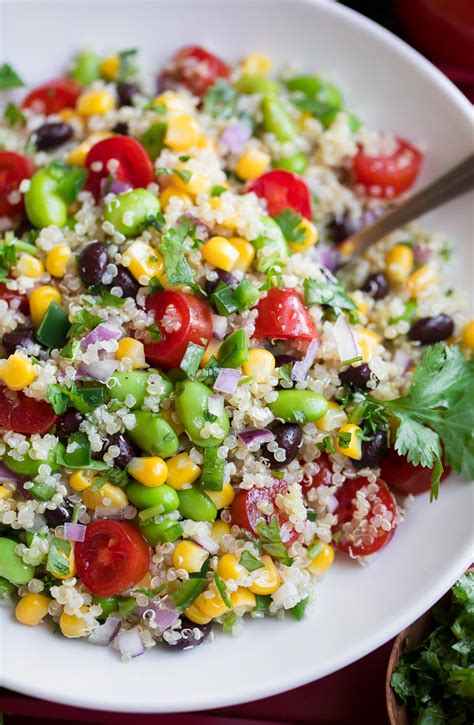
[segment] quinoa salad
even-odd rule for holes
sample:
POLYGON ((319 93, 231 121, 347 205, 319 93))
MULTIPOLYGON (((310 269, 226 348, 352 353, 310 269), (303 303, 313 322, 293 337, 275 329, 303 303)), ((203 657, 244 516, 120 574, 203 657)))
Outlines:
POLYGON ((407 140, 370 128, 346 106, 341 91, 327 79, 289 67, 274 69, 270 59, 255 51, 232 65, 197 45, 180 49, 161 70, 143 68, 134 48, 103 57, 88 49, 80 53, 63 75, 22 94, 23 80, 8 62, 0 66, 0 85, 4 108, 0 133, 0 598, 22 626, 49 626, 60 635, 111 648, 126 662, 152 648, 192 649, 221 630, 236 636, 248 618, 276 617, 295 627, 313 605, 313 587, 340 556, 368 563, 403 532, 402 522, 412 496, 431 490, 431 500, 443 495, 440 484, 452 468, 466 479, 474 478, 474 321, 466 318, 463 292, 444 281, 452 247, 444 235, 413 225, 389 235, 354 262, 342 265, 338 246, 411 188, 423 162, 422 139, 407 140))

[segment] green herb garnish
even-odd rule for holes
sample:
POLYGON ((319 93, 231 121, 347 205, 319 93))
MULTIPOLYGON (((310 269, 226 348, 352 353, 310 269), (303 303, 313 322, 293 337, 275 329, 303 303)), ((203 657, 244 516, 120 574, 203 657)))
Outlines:
POLYGON ((24 87, 25 84, 21 78, 9 63, 5 63, 0 66, 0 90, 4 90, 11 89, 19 87, 24 87))
POLYGON ((255 556, 248 550, 244 550, 241 555, 239 563, 244 567, 247 571, 252 572, 261 568, 264 566, 259 559, 255 556))
POLYGON ((275 216, 274 219, 279 226, 285 238, 288 243, 301 244, 305 241, 306 235, 306 230, 302 223, 303 219, 302 216, 290 208, 286 208, 275 216))
POLYGON ((189 378, 193 379, 198 371, 201 361, 205 351, 205 348, 192 342, 189 342, 179 367, 187 376, 189 378))
POLYGON ((164 233, 159 246, 163 257, 168 281, 171 286, 180 285, 194 286, 194 275, 184 255, 184 240, 189 236, 192 226, 190 221, 186 219, 181 221, 175 229, 170 229, 164 233))
POLYGON ((306 305, 318 304, 328 306, 337 309, 355 310, 357 306, 347 293, 344 286, 340 283, 313 279, 306 279, 304 282, 304 294, 306 305))
POLYGON ((277 516, 275 514, 268 523, 263 520, 259 521, 256 526, 256 530, 258 535, 258 543, 266 552, 286 565, 291 566, 294 560, 288 555, 288 551, 286 547, 282 542, 280 529, 277 516))
POLYGON ((225 119, 232 118, 235 114, 235 103, 237 96, 235 89, 230 86, 228 82, 222 78, 218 78, 215 82, 206 92, 204 96, 204 111, 214 118, 225 119))
POLYGON ((26 118, 19 107, 10 101, 5 108, 3 115, 6 122, 12 127, 18 123, 24 124, 26 120, 26 118))
POLYGON ((227 592, 227 588, 224 581, 218 573, 217 570, 214 574, 214 578, 217 590, 218 590, 221 597, 225 605, 230 609, 232 609, 232 604, 229 597, 227 592))

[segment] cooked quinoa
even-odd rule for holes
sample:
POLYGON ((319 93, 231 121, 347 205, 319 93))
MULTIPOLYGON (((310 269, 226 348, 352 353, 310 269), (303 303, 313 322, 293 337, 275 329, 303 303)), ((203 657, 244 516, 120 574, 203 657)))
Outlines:
MULTIPOLYGON (((190 649, 219 629, 238 635, 246 616, 300 619, 311 608, 314 584, 332 565, 335 551, 366 564, 391 540, 413 495, 439 482, 443 431, 430 421, 432 438, 424 454, 400 443, 405 423, 395 401, 411 393, 414 368, 422 372, 427 349, 447 365, 452 354, 467 371, 474 346, 474 323, 465 319, 463 293, 443 282, 451 247, 446 237, 413 224, 390 235, 354 263, 340 268, 338 244, 378 215, 414 183, 423 155, 409 142, 369 128, 345 107, 340 91, 324 79, 287 70, 272 75, 270 59, 254 52, 231 67, 198 47, 179 50, 155 81, 140 68, 131 50, 102 58, 89 51, 80 54, 66 76, 31 91, 19 107, 9 102, 0 131, 0 193, 0 503, 0 597, 13 602, 17 620, 27 626, 53 620, 63 635, 114 647, 126 661, 159 644, 190 649)), ((456 467, 469 475, 471 463, 459 461, 456 467)), ((11 80, 12 67, 1 67, 11 80)))

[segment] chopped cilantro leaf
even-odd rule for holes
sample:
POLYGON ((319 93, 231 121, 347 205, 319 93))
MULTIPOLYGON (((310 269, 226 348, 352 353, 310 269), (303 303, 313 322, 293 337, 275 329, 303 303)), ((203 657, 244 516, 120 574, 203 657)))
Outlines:
POLYGON ((164 290, 163 286, 156 276, 152 276, 148 283, 148 289, 151 295, 152 294, 164 290))
POLYGON ((18 123, 24 124, 26 118, 19 107, 10 101, 5 108, 3 115, 4 118, 10 126, 13 126, 18 123))
POLYGON ((190 378, 194 378, 198 370, 205 351, 205 348, 192 342, 189 342, 180 364, 180 369, 190 378))
POLYGON ((104 321, 101 317, 94 315, 85 309, 80 309, 74 316, 72 325, 68 333, 68 338, 73 339, 79 337, 92 330, 104 321))
POLYGON ((248 550, 244 550, 241 555, 239 563, 244 567, 247 571, 252 572, 264 567, 260 560, 256 557, 248 550))
POLYGON ((302 223, 303 219, 302 216, 290 208, 286 208, 275 216, 274 218, 281 230, 287 242, 295 244, 302 244, 306 238, 306 230, 302 223))
POLYGON ((217 590, 218 590, 225 605, 230 609, 232 609, 232 604, 228 595, 227 590, 225 583, 221 577, 218 572, 214 572, 214 578, 217 590))
POLYGON ((168 281, 171 286, 178 285, 183 285, 194 286, 194 275, 184 255, 184 242, 187 236, 189 236, 192 226, 190 220, 183 218, 175 229, 170 229, 163 234, 159 247, 164 261, 168 281))
POLYGON ((125 81, 136 75, 138 68, 137 60, 138 50, 135 48, 122 51, 118 53, 119 63, 120 63, 118 75, 118 81, 125 81))
POLYGON ((344 287, 341 283, 337 283, 307 278, 304 282, 304 295, 306 304, 309 305, 317 304, 330 306, 336 309, 343 309, 352 310, 356 309, 356 305, 347 293, 344 287))
POLYGON ((223 193, 226 191, 226 187, 220 185, 216 185, 211 188, 211 191, 210 196, 213 197, 218 197, 223 193))
POLYGON ((19 87, 24 87, 24 82, 10 64, 6 63, 0 65, 0 90, 5 90, 14 88, 19 87))
POLYGON ((146 327, 146 331, 149 333, 151 341, 154 342, 159 342, 162 340, 163 336, 161 330, 156 322, 153 324, 146 327))
POLYGON ((263 520, 259 521, 256 526, 256 530, 258 535, 258 543, 266 552, 286 565, 291 567, 293 560, 288 556, 288 551, 282 540, 277 516, 273 515, 269 523, 263 520))
POLYGON ((101 290, 100 294, 96 298, 96 303, 100 306, 106 306, 119 307, 123 306, 125 302, 125 298, 119 297, 113 294, 107 290, 101 290))
POLYGON ((204 96, 204 111, 214 118, 227 119, 235 115, 235 103, 237 96, 235 89, 223 78, 218 78, 212 86, 207 91, 204 96))

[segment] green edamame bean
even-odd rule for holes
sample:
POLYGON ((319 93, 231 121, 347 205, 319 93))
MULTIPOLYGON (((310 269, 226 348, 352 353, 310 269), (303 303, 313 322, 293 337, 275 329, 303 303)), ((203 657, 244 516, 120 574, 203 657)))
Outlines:
POLYGON ((152 413, 148 411, 137 410, 134 414, 136 419, 136 426, 127 433, 132 441, 142 450, 150 454, 164 458, 172 457, 177 451, 179 446, 178 437, 169 424, 163 419, 161 415, 152 413))
POLYGON ((66 450, 63 445, 58 443, 55 448, 50 451, 44 460, 32 459, 27 455, 21 460, 17 460, 9 453, 5 453, 2 460, 5 466, 14 473, 30 477, 37 476, 41 465, 45 464, 49 465, 53 473, 58 472, 61 468, 59 461, 66 450))
POLYGON ((28 489, 28 493, 32 495, 36 499, 42 501, 46 501, 51 500, 54 495, 57 491, 56 486, 49 484, 43 482, 33 481, 33 486, 28 489))
POLYGON ((93 604, 100 605, 102 609, 102 613, 98 617, 99 620, 105 620, 109 615, 118 611, 119 600, 116 596, 105 597, 93 596, 92 599, 93 604))
POLYGON ((59 196, 57 192, 57 181, 51 176, 46 167, 36 172, 31 179, 29 188, 25 195, 25 205, 28 217, 31 223, 35 226, 41 228, 51 225, 62 227, 66 224, 68 215, 68 206, 64 199, 59 196))
POLYGON ((274 169, 281 169, 298 174, 303 174, 307 168, 308 160, 307 156, 302 153, 297 153, 290 156, 281 158, 274 161, 272 165, 274 169))
POLYGON ((11 598, 15 591, 15 587, 14 584, 8 581, 4 578, 0 576, 0 603, 6 600, 11 598))
POLYGON ((205 424, 209 422, 209 399, 213 394, 211 390, 204 384, 192 381, 186 381, 181 384, 181 391, 176 398, 175 405, 176 411, 190 439, 197 445, 204 447, 212 446, 222 442, 228 433, 229 429, 229 420, 227 412, 225 410, 211 423, 219 425, 220 433, 205 438, 201 437, 201 432, 205 424))
POLYGON ((154 162, 163 149, 164 143, 164 138, 166 133, 167 125, 165 122, 158 122, 154 124, 141 136, 140 141, 143 146, 152 160, 154 162))
POLYGON ((179 511, 184 518, 196 521, 203 521, 210 522, 215 520, 217 516, 217 509, 211 498, 203 491, 193 485, 191 488, 182 490, 178 492, 179 500, 179 511))
POLYGON ((283 142, 290 141, 296 136, 297 132, 293 122, 286 109, 283 103, 278 97, 266 96, 262 100, 261 107, 263 118, 263 126, 266 131, 274 134, 278 141, 283 142))
POLYGON ((321 82, 320 77, 308 75, 299 75, 287 80, 287 87, 289 91, 298 91, 309 97, 314 97, 317 93, 321 86, 321 82))
POLYGON ((278 94, 279 90, 278 84, 275 80, 262 76, 243 76, 235 82, 234 87, 239 93, 250 94, 278 94))
POLYGON ((231 368, 237 368, 243 365, 247 361, 249 353, 249 342, 245 330, 241 329, 237 329, 226 338, 220 347, 218 353, 218 360, 222 367, 231 368))
POLYGON ((257 262, 256 266, 259 271, 264 271, 268 264, 269 258, 274 255, 277 260, 286 259, 289 255, 289 250, 287 242, 278 224, 270 217, 265 217, 261 220, 264 226, 264 232, 252 242, 257 254, 257 262), (265 247, 265 255, 259 252, 265 247), (271 251, 268 255, 269 249, 271 247, 271 251))
POLYGON ((86 50, 77 57, 71 73, 71 77, 83 86, 87 86, 100 78, 100 68, 101 60, 99 55, 91 51, 86 50))
POLYGON ((145 221, 148 216, 155 216, 160 210, 160 204, 156 195, 145 189, 138 188, 130 190, 118 195, 112 199, 106 204, 104 212, 104 218, 114 226, 116 230, 128 237, 137 236, 140 232, 145 221))
POLYGON ((170 486, 165 484, 155 487, 148 487, 132 481, 126 488, 126 492, 129 499, 137 508, 141 510, 154 507, 162 507, 161 512, 157 510, 157 513, 169 513, 177 509, 179 504, 178 496, 175 490, 170 486))
POLYGON ((182 534, 183 528, 179 522, 173 519, 165 519, 164 521, 158 522, 151 521, 144 524, 140 527, 141 532, 146 540, 151 546, 155 546, 159 543, 169 542, 177 540, 182 534))
POLYGON ((160 402, 169 396, 173 390, 173 384, 166 375, 157 370, 149 369, 145 371, 117 372, 112 376, 107 384, 107 391, 108 397, 124 402, 127 396, 131 395, 135 398, 136 402, 133 408, 140 408, 143 406, 145 397, 147 394, 147 386, 150 375, 158 376, 161 380, 163 388, 158 397, 160 402))
POLYGON ((304 423, 313 422, 321 418, 327 413, 329 406, 327 400, 319 394, 308 390, 279 390, 278 397, 274 402, 269 404, 269 406, 275 417, 286 422, 299 423, 304 423))
POLYGON ((21 558, 15 551, 17 542, 2 536, 0 539, 0 576, 12 583, 16 585, 23 585, 28 583, 34 576, 35 570, 33 565, 25 564, 21 558))

